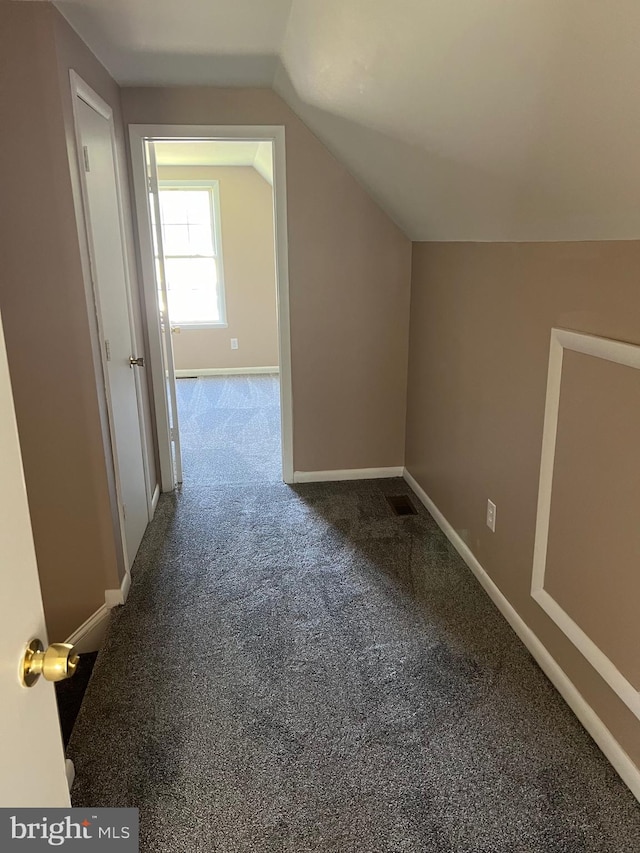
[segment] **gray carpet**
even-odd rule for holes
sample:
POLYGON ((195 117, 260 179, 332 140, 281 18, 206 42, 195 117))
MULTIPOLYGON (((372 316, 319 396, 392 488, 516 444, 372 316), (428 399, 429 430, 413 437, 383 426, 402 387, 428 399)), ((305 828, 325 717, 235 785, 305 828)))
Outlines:
MULTIPOLYGON (((640 850, 640 808, 422 508, 416 516, 394 517, 384 495, 409 492, 400 480, 288 487, 272 479, 218 483, 204 470, 173 496, 163 496, 137 559, 128 603, 116 611, 71 739, 69 753, 77 769, 72 801, 79 806, 139 806, 143 851, 306 853, 635 853, 640 850)), ((243 430, 234 419, 226 443, 243 430)), ((185 460, 195 476, 199 465, 185 460)))
POLYGON ((178 401, 180 433, 183 454, 183 470, 185 482, 196 480, 200 483, 278 482, 281 478, 279 378, 277 374, 199 377, 195 379, 181 378, 176 381, 178 401))

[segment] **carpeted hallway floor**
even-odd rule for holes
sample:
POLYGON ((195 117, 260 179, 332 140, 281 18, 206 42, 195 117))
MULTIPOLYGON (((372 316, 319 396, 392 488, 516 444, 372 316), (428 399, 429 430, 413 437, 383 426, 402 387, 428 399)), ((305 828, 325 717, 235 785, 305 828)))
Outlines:
POLYGON ((248 482, 280 482, 281 476, 279 378, 276 374, 201 377, 196 379, 182 378, 177 380, 180 433, 185 483, 197 482, 201 484, 248 482))
MULTIPOLYGON (((423 508, 415 516, 395 517, 384 496, 410 492, 400 480, 284 486, 267 464, 247 475, 247 451, 233 446, 244 431, 240 415, 217 415, 216 442, 242 461, 217 480, 201 463, 211 452, 203 399, 198 416, 183 416, 186 481, 180 493, 164 496, 137 558, 128 603, 116 612, 73 733, 69 753, 76 766, 74 805, 140 807, 143 851, 187 853, 401 853, 631 853, 640 850, 640 808, 512 632, 423 508)), ((198 379, 191 396, 207 392, 198 379)), ((277 456, 277 429, 270 448, 277 456)))

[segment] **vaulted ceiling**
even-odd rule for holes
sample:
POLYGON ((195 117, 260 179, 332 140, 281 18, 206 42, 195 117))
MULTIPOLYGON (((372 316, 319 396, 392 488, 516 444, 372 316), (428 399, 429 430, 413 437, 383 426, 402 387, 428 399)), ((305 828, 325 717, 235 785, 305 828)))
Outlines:
POLYGON ((268 141, 206 141, 183 140, 167 142, 155 142, 156 161, 159 166, 224 166, 228 167, 239 166, 252 167, 273 187, 272 143, 268 141))
POLYGON ((553 240, 632 239, 640 237, 640 6, 637 0, 353 0, 183 0, 179 5, 169 0, 59 0, 55 4, 122 85, 194 84, 272 86, 345 164, 412 240, 553 240))

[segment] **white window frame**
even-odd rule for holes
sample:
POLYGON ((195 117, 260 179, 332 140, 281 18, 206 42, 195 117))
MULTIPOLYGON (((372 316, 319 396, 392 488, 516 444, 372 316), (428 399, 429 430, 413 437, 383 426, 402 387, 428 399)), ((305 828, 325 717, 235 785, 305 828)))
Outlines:
MULTIPOLYGON (((193 180, 162 180, 158 179, 158 192, 165 190, 196 189, 209 189, 212 221, 212 231, 215 249, 215 255, 217 271, 217 290, 218 310, 220 321, 216 322, 189 321, 175 322, 171 318, 168 305, 166 306, 171 324, 176 328, 195 329, 228 328, 226 302, 220 205, 219 181, 211 179, 193 180)), ((170 256, 165 253, 165 257, 175 257, 170 256)))

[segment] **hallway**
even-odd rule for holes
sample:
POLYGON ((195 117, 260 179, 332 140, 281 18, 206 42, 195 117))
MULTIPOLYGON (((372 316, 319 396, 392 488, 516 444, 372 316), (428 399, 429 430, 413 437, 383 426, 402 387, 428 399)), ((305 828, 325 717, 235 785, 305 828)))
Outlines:
POLYGON ((629 853, 640 849, 640 819, 637 804, 418 501, 416 515, 394 516, 385 496, 412 493, 401 479, 285 486, 275 471, 273 377, 255 377, 236 383, 215 380, 180 380, 185 484, 176 494, 163 496, 135 563, 130 598, 115 614, 70 742, 69 753, 75 764, 74 806, 139 806, 142 851, 324 853, 629 853), (271 436, 271 456, 259 464, 260 437, 271 436), (232 434, 252 438, 244 455, 232 447, 232 434), (222 425, 229 431, 217 446, 211 438, 222 425))

